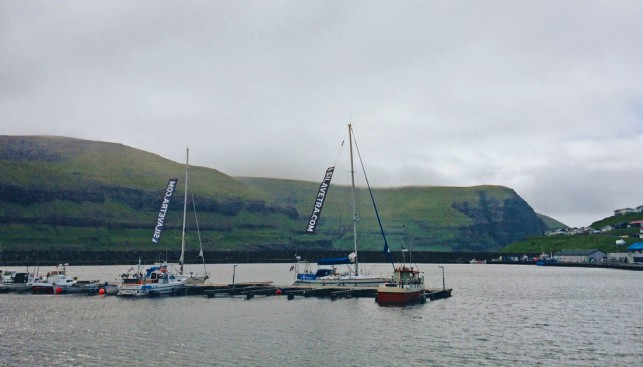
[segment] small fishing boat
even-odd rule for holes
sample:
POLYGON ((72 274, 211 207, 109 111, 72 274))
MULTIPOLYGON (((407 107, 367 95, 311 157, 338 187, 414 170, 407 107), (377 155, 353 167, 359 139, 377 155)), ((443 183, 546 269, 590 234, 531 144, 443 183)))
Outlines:
POLYGON ((78 279, 67 275, 66 268, 69 264, 60 264, 56 269, 47 273, 45 277, 33 283, 31 287, 31 294, 60 294, 64 293, 74 285, 78 283, 78 279))
POLYGON ((379 286, 377 292, 377 303, 383 305, 403 305, 418 302, 426 302, 425 296, 424 277, 420 271, 410 266, 404 265, 395 268, 394 275, 390 281, 379 286))
POLYGON ((0 282, 0 293, 11 292, 27 292, 31 290, 32 285, 36 282, 41 278, 28 270, 25 272, 21 272, 10 270, 5 270, 4 272, 0 272, 2 274, 0 282))
MULTIPOLYGON (((413 266, 405 262, 405 255, 408 250, 402 247, 403 259, 402 265, 394 266, 394 270, 392 278, 387 282, 379 286, 377 290, 377 302, 381 305, 403 305, 420 302, 423 303, 426 301, 424 279, 423 273, 418 270, 417 265, 413 266)), ((408 260, 411 262, 412 258, 408 260)))
POLYGON ((122 284, 118 286, 117 296, 149 296, 151 297, 165 295, 175 295, 184 287, 186 279, 189 277, 174 273, 169 267, 169 263, 164 263, 150 267, 146 270, 146 274, 139 276, 142 273, 138 272, 134 277, 127 276, 122 279, 122 284))
POLYGON ((485 264, 487 263, 486 260, 481 260, 473 259, 468 263, 473 264, 485 264))
POLYGON ((535 259, 537 266, 544 266, 551 265, 557 263, 557 261, 550 253, 549 255, 543 252, 539 257, 535 259))

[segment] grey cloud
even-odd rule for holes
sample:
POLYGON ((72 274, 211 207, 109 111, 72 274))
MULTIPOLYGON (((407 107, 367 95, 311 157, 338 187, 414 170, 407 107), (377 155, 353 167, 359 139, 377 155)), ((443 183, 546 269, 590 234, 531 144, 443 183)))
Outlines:
POLYGON ((639 186, 643 164, 638 157, 643 137, 643 74, 643 44, 636 39, 643 33, 643 6, 639 2, 497 1, 469 2, 416 1, 334 1, 312 2, 286 1, 89 2, 59 1, 34 3, 8 2, 0 3, 0 134, 50 134, 123 143, 181 161, 184 147, 190 146, 194 163, 235 175, 279 177, 317 181, 336 157, 340 141, 346 138, 346 123, 353 121, 372 184, 380 186, 407 185, 503 185, 513 188, 537 210, 576 227, 610 215, 616 207, 643 205, 639 186))

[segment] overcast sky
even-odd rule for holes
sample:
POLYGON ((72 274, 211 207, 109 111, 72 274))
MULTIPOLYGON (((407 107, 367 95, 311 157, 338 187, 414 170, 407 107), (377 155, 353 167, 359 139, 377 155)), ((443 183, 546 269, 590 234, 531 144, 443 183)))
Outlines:
POLYGON ((233 176, 256 176, 321 181, 326 168, 334 163, 351 121, 372 186, 435 185, 445 186, 500 185, 512 188, 536 210, 572 226, 584 226, 611 215, 614 209, 643 205, 643 2, 637 1, 199 1, 0 1, 0 135, 56 135, 121 143, 182 162, 189 145, 192 163, 213 168, 233 176))

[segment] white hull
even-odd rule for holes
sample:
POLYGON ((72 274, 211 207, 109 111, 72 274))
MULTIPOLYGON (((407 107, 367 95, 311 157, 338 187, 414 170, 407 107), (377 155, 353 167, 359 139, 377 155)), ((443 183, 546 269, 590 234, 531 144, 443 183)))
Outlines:
POLYGON ((297 279, 293 285, 327 286, 357 287, 377 287, 381 284, 386 283, 389 279, 378 277, 364 277, 366 276, 351 277, 345 276, 347 277, 338 277, 314 279, 297 279))
POLYGON ((191 276, 186 279, 184 284, 187 285, 203 285, 209 277, 207 276, 191 276))
POLYGON ((33 283, 31 287, 32 293, 37 294, 54 294, 62 291, 72 286, 78 282, 77 279, 66 275, 64 266, 61 271, 57 270, 50 272, 44 280, 37 282, 33 283))
POLYGON ((184 287, 184 282, 177 282, 175 283, 156 283, 119 285, 117 296, 129 296, 133 297, 150 296, 172 295, 175 294, 184 287))

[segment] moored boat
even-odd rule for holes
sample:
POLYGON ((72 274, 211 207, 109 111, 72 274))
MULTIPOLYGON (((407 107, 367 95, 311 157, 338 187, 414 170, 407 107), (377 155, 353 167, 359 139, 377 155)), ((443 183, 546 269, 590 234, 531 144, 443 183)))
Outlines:
MULTIPOLYGON (((184 273, 184 262, 186 237, 185 233, 188 195, 188 184, 189 150, 186 149, 184 206, 183 207, 183 224, 181 240, 181 253, 179 261, 179 270, 175 272, 167 262, 160 263, 147 269, 145 275, 140 272, 140 258, 137 272, 131 275, 132 267, 128 273, 122 275, 122 282, 118 287, 117 296, 157 296, 170 294, 172 295, 176 294, 187 285, 192 286, 206 283, 204 282, 210 277, 206 270, 203 254, 203 250, 198 232, 198 220, 196 221, 200 247, 199 257, 203 259, 204 273, 201 275, 196 275, 192 273, 188 275, 184 273)), ((152 241, 159 244, 167 211, 178 181, 178 178, 169 179, 165 195, 163 199, 152 241)))
POLYGON ((298 256, 296 262, 292 268, 296 273, 295 285, 337 286, 364 287, 376 287, 388 280, 383 277, 375 276, 368 274, 364 275, 358 274, 354 274, 351 266, 354 253, 344 258, 330 258, 317 260, 317 269, 313 272, 311 265, 308 261, 304 261, 298 256), (338 269, 337 265, 345 265, 348 267, 343 271, 338 269))
MULTIPOLYGON (((402 245, 402 265, 397 266, 393 265, 394 271, 390 280, 378 286, 376 299, 379 305, 404 305, 419 302, 424 303, 426 300, 426 290, 424 284, 424 275, 419 270, 416 263, 415 267, 410 265, 414 261, 411 253, 402 245), (409 252, 409 263, 406 262, 406 253, 409 252)), ((387 247, 385 251, 389 258, 391 257, 387 247)))
POLYGON ((473 264, 485 264, 487 263, 486 260, 481 260, 473 259, 468 263, 473 264))
POLYGON ((54 270, 47 273, 45 277, 33 283, 31 287, 31 294, 58 294, 65 293, 65 291, 69 289, 78 282, 77 278, 67 275, 67 271, 66 268, 68 264, 61 264, 54 270))
POLYGON ((424 276, 418 269, 407 265, 403 265, 395 268, 393 276, 390 281, 379 286, 377 292, 377 302, 381 305, 404 305, 417 302, 426 302, 425 293, 424 276))
POLYGON ((557 261, 550 253, 549 255, 543 252, 539 257, 535 259, 537 267, 538 266, 545 266, 557 263, 557 261))
POLYGON ((184 287, 187 276, 173 273, 166 262, 161 264, 153 266, 147 269, 145 275, 139 276, 139 272, 136 277, 132 276, 123 277, 122 284, 118 286, 117 296, 151 296, 172 295, 176 294, 184 287))
POLYGON ((27 292, 31 290, 32 285, 36 282, 41 278, 34 273, 27 270, 26 272, 22 272, 10 270, 6 270, 0 273, 2 274, 0 282, 0 292, 27 292))
MULTIPOLYGON (((358 218, 356 209, 354 168, 353 155, 353 131, 350 123, 348 127, 350 154, 351 189, 352 205, 353 238, 354 250, 347 257, 321 259, 317 261, 317 270, 313 271, 308 261, 301 261, 301 256, 296 256, 296 261, 290 269, 295 272, 294 285, 375 287, 387 281, 386 278, 372 274, 360 272, 357 252, 358 246, 357 226, 358 218), (337 265, 346 265, 346 270, 339 270, 337 265)), ((306 234, 314 234, 320 217, 324 202, 328 192, 335 167, 333 166, 328 168, 317 193, 312 213, 306 229, 306 234)), ((379 222, 379 216, 369 185, 369 190, 374 208, 379 222)))

